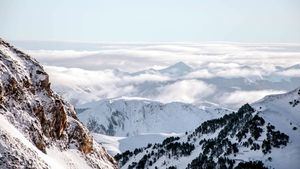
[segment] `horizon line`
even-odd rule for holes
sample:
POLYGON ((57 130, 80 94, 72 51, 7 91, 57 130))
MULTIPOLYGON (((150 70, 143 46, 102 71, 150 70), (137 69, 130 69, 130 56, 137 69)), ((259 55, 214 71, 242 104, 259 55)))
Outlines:
POLYGON ((11 42, 24 42, 43 43, 47 42, 50 43, 74 43, 81 44, 79 43, 86 44, 227 44, 256 45, 300 45, 300 42, 249 42, 229 41, 217 41, 219 40, 213 41, 91 41, 71 40, 25 40, 23 39, 21 40, 1 38, 0 36, 1 39, 11 42))

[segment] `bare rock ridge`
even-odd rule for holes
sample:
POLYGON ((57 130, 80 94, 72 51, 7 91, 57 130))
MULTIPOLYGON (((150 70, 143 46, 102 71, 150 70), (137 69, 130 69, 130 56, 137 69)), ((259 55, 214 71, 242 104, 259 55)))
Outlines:
MULTIPOLYGON (((4 122, 8 122, 24 136, 31 143, 45 154, 54 147, 61 151, 76 150, 88 166, 92 168, 117 168, 116 164, 113 158, 107 154, 105 150, 93 140, 87 129, 78 119, 72 106, 51 90, 50 86, 49 77, 40 64, 34 59, 14 47, 0 38, 0 114, 1 118, 4 122)), ((28 168, 54 168, 42 158, 30 156, 30 154, 40 154, 33 148, 21 146, 21 149, 16 149, 17 146, 5 144, 9 139, 13 139, 16 144, 22 144, 21 138, 14 138, 15 135, 6 130, 0 124, 0 168, 21 168, 26 164, 28 168)), ((75 163, 71 168, 76 168, 75 163)))

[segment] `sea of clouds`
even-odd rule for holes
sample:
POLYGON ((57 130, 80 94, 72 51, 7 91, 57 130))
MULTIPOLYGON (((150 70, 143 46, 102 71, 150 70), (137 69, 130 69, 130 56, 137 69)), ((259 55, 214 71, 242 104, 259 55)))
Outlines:
POLYGON ((52 85, 57 91, 76 105, 99 99, 123 97, 139 97, 166 102, 172 102, 176 101, 197 104, 211 102, 226 106, 235 108, 247 102, 253 102, 269 94, 275 94, 284 92, 300 86, 300 62, 300 44, 255 44, 233 43, 65 43, 51 42, 47 43, 31 42, 19 42, 18 45, 44 65, 45 69, 50 75, 52 85), (164 73, 160 70, 174 71, 173 69, 185 70, 188 66, 188 69, 182 73, 164 73), (171 66, 179 62, 179 65, 171 66))

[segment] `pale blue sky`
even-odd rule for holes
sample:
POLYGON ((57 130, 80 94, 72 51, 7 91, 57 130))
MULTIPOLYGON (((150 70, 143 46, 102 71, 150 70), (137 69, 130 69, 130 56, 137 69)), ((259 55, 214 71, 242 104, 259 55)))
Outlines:
POLYGON ((0 36, 10 40, 46 40, 73 41, 98 41, 102 42, 110 41, 114 42, 135 41, 190 41, 195 42, 218 41, 253 42, 300 42, 300 0, 47 0, 0 0, 0 36))

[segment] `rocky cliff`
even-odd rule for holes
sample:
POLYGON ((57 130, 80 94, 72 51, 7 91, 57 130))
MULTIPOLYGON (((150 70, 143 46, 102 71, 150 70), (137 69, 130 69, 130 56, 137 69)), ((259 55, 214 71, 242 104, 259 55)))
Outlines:
POLYGON ((0 127, 0 168, 36 168, 52 168, 56 167, 67 168, 80 168, 84 167, 97 168, 117 168, 114 159, 106 153, 104 149, 94 141, 86 127, 79 121, 72 106, 51 90, 48 74, 44 70, 42 66, 35 60, 28 55, 22 52, 0 38, 0 127))

